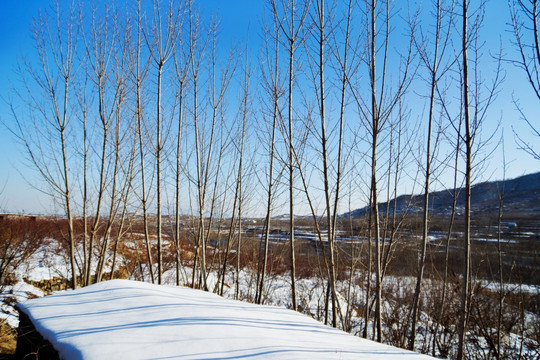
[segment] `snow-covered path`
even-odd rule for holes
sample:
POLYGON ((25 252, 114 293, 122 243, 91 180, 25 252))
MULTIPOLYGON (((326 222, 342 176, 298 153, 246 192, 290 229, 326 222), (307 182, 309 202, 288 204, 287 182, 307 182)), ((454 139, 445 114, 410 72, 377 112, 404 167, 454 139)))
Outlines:
POLYGON ((18 305, 29 315, 37 329, 53 344, 63 359, 240 359, 245 358, 272 359, 429 359, 430 357, 366 340, 326 326, 307 316, 283 308, 257 305, 222 298, 214 294, 182 287, 161 286, 126 280, 112 280, 72 291, 65 291, 52 296, 22 302, 18 305))

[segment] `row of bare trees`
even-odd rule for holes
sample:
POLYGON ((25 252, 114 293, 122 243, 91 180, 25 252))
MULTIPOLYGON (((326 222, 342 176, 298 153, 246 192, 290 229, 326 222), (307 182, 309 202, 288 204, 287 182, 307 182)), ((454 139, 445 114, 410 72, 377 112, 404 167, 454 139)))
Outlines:
MULTIPOLYGON (((142 237, 145 251, 139 254, 141 278, 161 284, 170 269, 178 286, 182 283, 223 294, 228 272, 235 270, 235 298, 240 298, 241 257, 246 243, 258 242, 255 303, 265 302, 274 214, 287 212, 288 270, 291 285, 290 308, 298 309, 296 281, 297 215, 309 212, 324 264, 318 268, 326 284, 325 320, 334 326, 348 328, 352 309, 351 285, 345 310, 336 284, 341 260, 350 259, 349 275, 361 270, 365 279, 362 309, 364 320, 362 335, 383 342, 383 283, 395 250, 403 240, 400 230, 407 214, 394 200, 406 176, 423 187, 422 228, 417 253, 414 293, 405 329, 408 348, 415 349, 425 289, 426 252, 430 227, 430 193, 434 181, 448 172, 454 178, 454 202, 445 248, 447 265, 460 185, 464 185, 463 265, 457 358, 465 358, 471 294, 471 187, 490 136, 483 136, 482 130, 502 78, 502 54, 488 67, 481 32, 486 2, 434 0, 415 10, 412 5, 384 0, 268 0, 261 39, 251 40, 256 46, 226 47, 220 39, 219 21, 202 18, 194 1, 154 1, 150 4, 139 1, 124 7, 107 4, 58 4, 38 17, 34 25, 35 55, 19 65, 20 80, 12 106, 14 122, 10 129, 20 141, 29 160, 44 182, 40 189, 50 194, 68 223, 65 240, 68 245, 73 288, 102 280, 120 266, 122 239, 142 237), (346 197, 367 202, 365 240, 345 250, 337 243, 342 221, 338 215, 351 207, 344 204, 346 197), (245 218, 264 217, 252 238, 246 239, 245 218), (82 230, 76 232, 73 223, 82 219, 82 230), (191 268, 191 280, 186 276, 186 258, 191 268), (186 257, 185 244, 192 246, 193 253, 186 257), (379 208, 381 197, 387 201, 384 209, 379 208)), ((512 26, 520 56, 515 62, 524 70, 538 95, 539 46, 537 1, 511 2, 512 26)), ((444 317, 449 269, 445 266, 437 325, 444 317)), ((537 155, 533 146, 520 139, 522 147, 537 155)), ((435 354, 436 326, 432 349, 435 354)))

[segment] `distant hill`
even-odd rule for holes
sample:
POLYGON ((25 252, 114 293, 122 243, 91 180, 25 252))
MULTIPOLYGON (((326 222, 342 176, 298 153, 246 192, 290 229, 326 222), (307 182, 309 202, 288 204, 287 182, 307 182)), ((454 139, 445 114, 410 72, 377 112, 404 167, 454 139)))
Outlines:
MULTIPOLYGON (((540 172, 526 175, 513 179, 504 181, 504 211, 540 211, 540 172)), ((499 189, 503 189, 503 181, 493 181, 491 182, 485 182, 474 185, 471 190, 471 207, 473 212, 498 210, 499 204, 499 189)), ((384 202, 379 203, 379 212, 386 212, 387 205, 392 212, 395 205, 397 212, 409 211, 410 212, 421 212, 423 205, 423 194, 416 195, 402 195, 392 200, 388 203, 384 202)), ((429 196, 429 207, 432 212, 443 214, 450 213, 453 201, 453 189, 447 189, 441 191, 431 192, 429 196)), ((364 216, 369 211, 368 206, 351 211, 350 216, 355 217, 364 216)), ((464 189, 460 187, 457 204, 458 210, 464 208, 464 189)), ((350 213, 345 213, 340 217, 348 217, 350 213)))

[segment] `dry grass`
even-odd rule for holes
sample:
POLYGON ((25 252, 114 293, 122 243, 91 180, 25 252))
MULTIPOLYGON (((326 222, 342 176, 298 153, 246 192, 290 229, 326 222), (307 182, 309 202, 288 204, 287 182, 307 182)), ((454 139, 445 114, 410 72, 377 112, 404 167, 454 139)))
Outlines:
POLYGON ((15 354, 16 348, 17 339, 17 335, 16 330, 11 328, 5 321, 0 321, 0 354, 15 354))

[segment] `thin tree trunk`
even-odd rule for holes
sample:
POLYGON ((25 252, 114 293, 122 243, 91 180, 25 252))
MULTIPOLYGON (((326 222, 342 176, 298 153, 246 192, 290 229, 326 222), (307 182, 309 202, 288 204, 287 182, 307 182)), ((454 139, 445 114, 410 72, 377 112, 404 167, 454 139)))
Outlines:
POLYGON ((83 212, 82 216, 83 224, 83 256, 82 269, 81 280, 84 286, 90 285, 86 281, 86 277, 87 269, 86 265, 88 261, 88 250, 87 246, 88 234, 87 211, 88 197, 88 150, 87 117, 86 109, 83 113, 83 180, 83 212))
MULTIPOLYGON (((434 115, 434 108, 435 94, 437 83, 437 77, 439 42, 439 27, 438 25, 435 37, 433 64, 431 69, 430 90, 430 98, 428 124, 425 171, 425 182, 423 208, 423 227, 422 240, 418 262, 418 266, 416 283, 413 302, 411 329, 408 346, 409 350, 414 350, 416 335, 416 327, 420 303, 421 289, 425 264, 425 260, 429 227, 429 197, 431 169, 431 146, 432 126, 434 115)), ((438 0, 436 9, 437 15, 437 24, 439 24, 441 15, 440 14, 441 9, 440 4, 438 0)))
POLYGON ((140 160, 141 182, 141 202, 143 214, 143 225, 146 254, 148 261, 147 265, 148 265, 151 281, 153 284, 155 281, 152 253, 148 227, 148 209, 146 187, 145 164, 145 160, 143 136, 143 122, 142 113, 141 90, 141 82, 142 80, 140 70, 141 39, 142 23, 142 13, 140 0, 137 0, 137 39, 136 62, 136 71, 135 75, 136 89, 136 108, 137 128, 140 160))
POLYGON ((180 180, 181 164, 180 160, 181 156, 181 151, 183 123, 183 97, 184 83, 182 78, 179 83, 179 105, 178 126, 176 160, 176 171, 175 204, 175 257, 176 279, 176 285, 179 287, 180 283, 181 247, 180 242, 180 180))
POLYGON ((70 257, 70 261, 72 277, 72 288, 76 289, 78 285, 77 280, 75 257, 75 238, 73 226, 73 219, 71 207, 71 199, 69 177, 65 137, 65 128, 67 120, 67 105, 69 90, 69 76, 64 76, 64 102, 62 124, 61 122, 60 132, 62 156, 64 184, 65 190, 64 197, 66 209, 66 214, 68 225, 68 234, 70 257))
POLYGON ((276 30, 275 41, 274 76, 271 91, 272 89, 273 110, 272 115, 273 119, 272 124, 272 131, 270 149, 269 180, 267 194, 267 205, 265 223, 264 250, 260 281, 259 285, 258 296, 256 300, 256 304, 263 304, 263 296, 269 248, 269 240, 271 228, 271 214, 272 206, 273 184, 273 171, 274 163, 275 141, 276 129, 278 117, 279 105, 278 83, 279 79, 278 67, 279 55, 279 32, 276 30))
POLYGON ((156 121, 157 119, 156 130, 156 192, 157 200, 156 204, 157 208, 156 220, 157 224, 156 234, 157 238, 158 274, 157 273, 158 284, 162 284, 163 263, 162 246, 162 217, 161 213, 162 209, 161 198, 161 155, 162 151, 161 120, 161 87, 163 64, 161 61, 158 65, 157 86, 156 121))
MULTIPOLYGON (((505 191, 506 166, 504 164, 504 171, 502 188, 497 190, 499 190, 499 207, 498 212, 497 235, 497 249, 498 257, 499 289, 498 309, 497 330, 497 335, 496 358, 501 359, 502 325, 503 327, 503 309, 505 297, 504 284, 503 270, 502 247, 501 235, 502 231, 501 227, 503 214, 504 197, 505 191)), ((504 144, 503 146, 503 153, 504 151, 504 144)))
POLYGON ((457 360, 465 359, 465 351, 466 333, 469 311, 469 292, 470 264, 470 244, 471 198, 472 146, 471 127, 469 111, 469 88, 467 51, 468 47, 468 13, 467 9, 468 5, 468 0, 463 0, 462 5, 463 14, 462 15, 462 37, 463 101, 463 106, 465 126, 465 154, 466 158, 465 179, 465 210, 464 214, 465 230, 463 242, 463 262, 462 287, 460 316, 458 326, 458 345, 457 360))
MULTIPOLYGON (((433 336, 433 346, 432 355, 435 356, 436 343, 438 334, 438 330, 442 320, 446 306, 446 294, 448 279, 448 272, 449 268, 448 263, 449 257, 450 243, 455 219, 458 194, 457 182, 458 172, 458 167, 460 143, 461 138, 458 133, 456 145, 456 152, 454 164, 454 173, 453 196, 452 208, 451 212, 450 221, 446 238, 445 249, 445 258, 443 274, 443 281, 442 288, 440 309, 433 336)), ((461 126, 461 123, 458 128, 458 130, 461 126)))
POLYGON ((329 260, 329 277, 328 281, 331 294, 332 314, 332 323, 333 327, 337 327, 338 323, 337 318, 336 300, 337 296, 335 287, 336 283, 335 276, 335 257, 334 250, 335 244, 334 234, 335 236, 333 214, 330 202, 330 184, 329 173, 326 126, 325 109, 325 96, 324 77, 325 51, 324 47, 326 39, 325 31, 326 27, 325 22, 325 4, 324 0, 318 0, 316 5, 317 7, 317 18, 318 38, 317 38, 319 54, 318 53, 319 91, 319 106, 321 125, 321 144, 323 160, 323 176, 325 199, 326 211, 329 260))
MULTIPOLYGON (((295 248, 294 227, 294 179, 293 142, 293 127, 292 116, 293 86, 294 56, 295 38, 289 38, 289 62, 288 101, 288 127, 289 167, 289 229, 290 251, 290 265, 292 310, 297 311, 296 287, 295 248)), ((291 16, 290 20, 292 24, 291 26, 294 27, 294 21, 295 5, 293 0, 291 7, 291 16)))
MULTIPOLYGON (((340 196, 340 189, 342 174, 342 159, 343 143, 344 117, 346 102, 345 98, 347 85, 348 67, 348 55, 349 45, 350 29, 353 0, 350 0, 348 4, 346 32, 345 31, 344 44, 344 52, 343 61, 341 64, 342 71, 341 86, 340 112, 339 119, 339 130, 338 149, 337 164, 336 185, 334 201, 333 216, 332 221, 331 219, 332 229, 331 237, 335 243, 337 231, 338 203, 340 196)), ((350 281, 349 284, 349 288, 347 305, 350 309, 350 281)), ((353 266, 352 259, 353 257, 351 253, 351 269, 350 280, 352 280, 353 266)), ((333 259, 330 263, 334 263, 333 259)), ((347 314, 350 312, 347 309, 347 314)), ((335 289, 335 282, 334 284, 334 291, 335 289)), ((335 274, 334 276, 334 282, 335 280, 335 274)))
POLYGON ((372 125, 371 123, 372 138, 371 169, 371 176, 372 212, 374 229, 375 253, 376 290, 375 297, 376 307, 375 311, 376 341, 382 342, 381 317, 381 261, 380 238, 380 224, 378 208, 377 187, 377 154, 378 134, 380 130, 379 119, 379 112, 377 104, 376 77, 376 50, 375 46, 376 42, 376 16, 375 12, 376 8, 376 2, 371 0, 371 15, 370 65, 371 101, 372 125))
MULTIPOLYGON (((118 107, 117 112, 117 119, 115 135, 115 155, 112 184, 111 186, 110 207, 107 222, 103 238, 103 241, 96 270, 95 279, 96 283, 101 281, 105 262, 111 235, 111 230, 117 214, 116 203, 117 182, 120 154, 120 134, 119 136, 120 128, 120 110, 118 107)), ((118 106, 119 108, 121 103, 119 99, 118 106)))
POLYGON ((244 153, 246 130, 249 108, 249 92, 250 78, 251 74, 249 61, 247 59, 248 53, 248 49, 246 45, 246 58, 245 71, 243 104, 242 117, 242 127, 241 140, 238 176, 239 187, 238 220, 238 238, 237 249, 236 282, 235 299, 239 300, 239 291, 240 285, 239 281, 240 271, 241 249, 242 239, 242 218, 243 192, 242 186, 244 153))
POLYGON ((94 243, 98 235, 97 233, 100 226, 101 209, 105 188, 105 180, 108 134, 109 126, 108 121, 106 118, 104 106, 104 99, 102 79, 103 74, 98 74, 97 86, 98 88, 98 98, 99 116, 101 121, 103 133, 101 154, 99 182, 99 188, 97 196, 97 200, 96 211, 94 215, 94 219, 90 231, 89 250, 86 277, 87 275, 86 283, 91 284, 92 259, 94 243))
POLYGON ((364 309, 364 325, 362 337, 368 339, 368 328, 370 316, 370 307, 369 305, 371 296, 372 264, 372 238, 373 228, 372 224, 373 220, 372 211, 373 195, 370 190, 369 204, 368 225, 368 253, 366 277, 367 278, 366 285, 366 289, 364 309))

